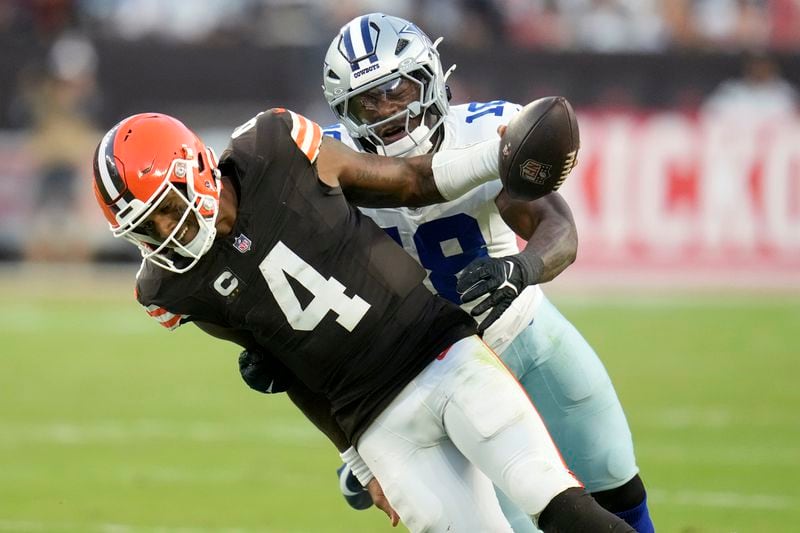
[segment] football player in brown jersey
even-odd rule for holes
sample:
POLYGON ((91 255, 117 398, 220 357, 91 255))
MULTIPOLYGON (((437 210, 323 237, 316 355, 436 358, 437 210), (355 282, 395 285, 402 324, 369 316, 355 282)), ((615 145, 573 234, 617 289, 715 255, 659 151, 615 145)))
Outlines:
POLYGON ((288 110, 274 109, 258 115, 233 132, 231 142, 219 161, 194 133, 173 117, 153 113, 131 116, 113 127, 99 143, 94 160, 94 192, 115 236, 128 239, 139 247, 144 259, 137 277, 137 299, 158 322, 171 329, 192 321, 208 332, 260 350, 286 371, 287 389, 303 410, 341 450, 350 449, 364 463, 363 476, 375 476, 405 525, 413 531, 512 531, 494 495, 492 481, 547 532, 633 531, 627 524, 598 505, 565 466, 536 410, 504 365, 476 334, 476 322, 455 304, 431 294, 424 286, 425 270, 343 197, 368 205, 424 204, 439 201, 464 188, 452 179, 458 175, 469 184, 496 177, 497 141, 466 150, 400 160, 358 153, 323 135, 318 124, 288 110))

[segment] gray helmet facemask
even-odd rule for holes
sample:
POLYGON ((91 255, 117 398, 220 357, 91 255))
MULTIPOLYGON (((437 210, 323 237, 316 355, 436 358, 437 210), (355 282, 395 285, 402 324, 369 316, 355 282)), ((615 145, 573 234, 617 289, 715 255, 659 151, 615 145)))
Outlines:
POLYGON ((414 24, 403 19, 379 13, 374 13, 356 18, 342 27, 327 52, 323 69, 323 88, 325 97, 335 115, 353 137, 360 143, 382 155, 399 156, 419 155, 429 152, 433 146, 431 140, 444 121, 449 109, 446 80, 455 67, 443 72, 437 48, 441 38, 433 42, 414 24), (418 87, 418 97, 398 112, 368 124, 353 111, 355 100, 369 92, 396 85, 400 79, 407 87, 409 83, 418 87), (405 136, 386 145, 378 133, 389 123, 405 127, 405 136), (421 122, 415 128, 411 121, 419 117, 421 122))

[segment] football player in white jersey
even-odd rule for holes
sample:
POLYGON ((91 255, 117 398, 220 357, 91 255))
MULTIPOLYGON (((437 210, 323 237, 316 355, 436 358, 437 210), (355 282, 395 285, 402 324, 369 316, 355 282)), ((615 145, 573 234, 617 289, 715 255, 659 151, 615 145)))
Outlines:
MULTIPOLYGON (((428 289, 462 305, 478 318, 485 342, 499 354, 533 400, 568 465, 601 505, 625 520, 640 533, 655 531, 647 507, 646 493, 635 461, 631 433, 609 376, 594 350, 543 294, 539 284, 553 279, 574 260, 577 247, 576 231, 569 208, 556 192, 533 202, 512 201, 497 180, 481 186, 454 201, 422 208, 362 209, 428 270, 428 289), (517 234, 528 241, 520 251, 517 234)), ((356 18, 341 28, 326 53, 323 75, 324 95, 340 122, 323 130, 354 149, 392 156, 412 156, 439 150, 465 147, 493 137, 521 109, 518 105, 499 100, 450 106, 446 81, 454 66, 444 73, 436 47, 441 39, 433 43, 415 24, 396 17, 375 13, 356 18)), ((340 471, 340 485, 349 503, 358 509, 369 505, 369 494, 360 491, 345 464, 340 471)), ((516 533, 536 531, 527 516, 498 492, 503 508, 516 533)))

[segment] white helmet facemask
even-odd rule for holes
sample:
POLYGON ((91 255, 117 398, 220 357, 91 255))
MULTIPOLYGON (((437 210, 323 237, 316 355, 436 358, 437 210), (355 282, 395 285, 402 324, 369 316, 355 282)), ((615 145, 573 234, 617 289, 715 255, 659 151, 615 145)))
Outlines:
MULTIPOLYGON (((115 237, 122 237, 137 245, 143 258, 152 262, 165 269, 179 273, 187 271, 194 266, 213 244, 216 234, 216 219, 219 212, 219 203, 216 198, 195 191, 193 174, 197 165, 196 160, 174 159, 163 185, 145 205, 150 207, 138 211, 135 220, 130 220, 120 226, 120 230, 114 232, 115 237), (180 201, 186 206, 170 234, 162 240, 154 237, 151 233, 143 229, 144 222, 161 204, 169 196, 180 201), (189 243, 180 242, 181 235, 191 218, 196 223, 197 233, 189 243), (187 178, 185 187, 179 187, 167 177, 174 174, 187 178), (188 259, 188 261, 177 261, 171 252, 188 259)), ((214 174, 217 188, 219 188, 218 172, 215 168, 214 174)))

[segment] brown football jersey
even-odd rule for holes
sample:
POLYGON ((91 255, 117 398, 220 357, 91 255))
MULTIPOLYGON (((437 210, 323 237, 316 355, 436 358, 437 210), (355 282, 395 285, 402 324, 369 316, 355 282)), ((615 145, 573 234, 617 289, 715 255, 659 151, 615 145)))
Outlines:
POLYGON ((258 343, 310 388, 325 395, 331 402, 336 419, 352 443, 409 381, 448 345, 475 332, 475 321, 457 306, 432 295, 422 284, 426 271, 367 217, 347 202, 340 188, 332 188, 320 181, 314 164, 321 140, 321 129, 313 122, 288 110, 275 109, 262 113, 235 131, 229 146, 220 159, 220 169, 236 186, 239 200, 236 224, 230 234, 217 240, 201 261, 185 274, 174 274, 145 261, 138 277, 137 298, 167 328, 195 320, 250 332, 258 343))

